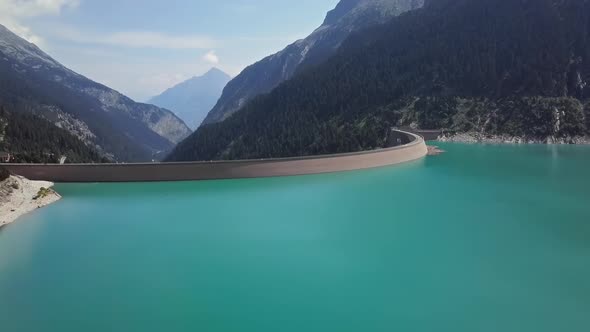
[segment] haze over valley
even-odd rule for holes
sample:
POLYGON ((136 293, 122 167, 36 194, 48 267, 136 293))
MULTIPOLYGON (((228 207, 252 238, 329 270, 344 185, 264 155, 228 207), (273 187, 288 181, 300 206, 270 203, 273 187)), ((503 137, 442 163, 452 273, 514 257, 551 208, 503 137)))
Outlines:
POLYGON ((213 68, 201 76, 192 78, 176 85, 168 89, 161 94, 150 99, 148 102, 155 105, 172 110, 193 129, 198 128, 221 95, 224 88, 231 79, 229 75, 216 68, 213 68))

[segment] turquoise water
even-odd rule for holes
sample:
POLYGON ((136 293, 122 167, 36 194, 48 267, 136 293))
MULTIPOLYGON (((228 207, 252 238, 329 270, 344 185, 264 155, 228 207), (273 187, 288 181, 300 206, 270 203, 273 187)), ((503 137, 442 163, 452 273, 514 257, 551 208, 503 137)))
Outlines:
POLYGON ((58 185, 65 199, 0 230, 0 330, 9 332, 80 331, 449 331, 590 332, 590 147, 444 145, 447 154, 396 167, 346 173, 301 177, 185 183, 58 185))

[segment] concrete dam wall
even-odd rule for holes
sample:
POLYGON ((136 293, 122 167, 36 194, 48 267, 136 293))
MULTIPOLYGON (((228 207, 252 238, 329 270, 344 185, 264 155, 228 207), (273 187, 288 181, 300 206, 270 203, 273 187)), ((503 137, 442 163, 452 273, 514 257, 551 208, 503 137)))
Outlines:
POLYGON ((178 181, 251 178, 304 175, 357 170, 387 166, 419 159, 427 156, 427 148, 423 138, 417 135, 401 131, 394 131, 395 140, 403 139, 409 143, 399 146, 363 152, 305 157, 289 158, 234 161, 190 162, 170 163, 105 164, 7 164, 3 165, 14 174, 20 175, 32 180, 41 180, 61 183, 82 182, 133 182, 178 181))

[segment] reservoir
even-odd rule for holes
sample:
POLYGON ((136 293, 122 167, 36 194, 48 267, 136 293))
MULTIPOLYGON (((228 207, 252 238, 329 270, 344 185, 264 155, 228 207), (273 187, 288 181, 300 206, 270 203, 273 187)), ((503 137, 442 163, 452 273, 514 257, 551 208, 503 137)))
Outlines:
POLYGON ((0 229, 0 330, 32 332, 117 331, 294 331, 442 331, 587 332, 590 324, 590 146, 510 146, 439 144, 446 154, 396 166, 360 171, 292 177, 192 182, 113 184, 62 184, 55 187, 64 199, 0 229))

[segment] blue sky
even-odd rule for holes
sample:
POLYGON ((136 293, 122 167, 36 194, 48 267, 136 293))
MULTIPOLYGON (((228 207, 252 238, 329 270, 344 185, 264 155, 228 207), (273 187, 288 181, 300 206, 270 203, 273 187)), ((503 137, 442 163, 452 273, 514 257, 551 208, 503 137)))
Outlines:
POLYGON ((214 65, 233 76, 238 74, 243 68, 283 48, 295 40, 306 36, 321 24, 327 11, 335 7, 338 0, 126 0, 0 0, 0 22, 21 36, 35 43, 69 68, 122 92, 139 101, 144 101, 150 97, 183 80, 203 73, 214 65))

